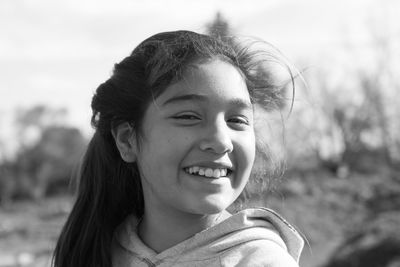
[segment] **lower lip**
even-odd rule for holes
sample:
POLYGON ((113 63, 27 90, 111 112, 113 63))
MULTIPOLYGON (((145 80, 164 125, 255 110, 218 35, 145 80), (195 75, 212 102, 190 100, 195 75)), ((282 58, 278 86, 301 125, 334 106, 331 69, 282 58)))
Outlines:
POLYGON ((194 178, 199 181, 203 181, 211 183, 220 184, 218 183, 229 181, 230 179, 230 177, 228 176, 222 176, 217 178, 213 177, 209 177, 198 175, 188 173, 184 171, 185 174, 193 178, 194 178))

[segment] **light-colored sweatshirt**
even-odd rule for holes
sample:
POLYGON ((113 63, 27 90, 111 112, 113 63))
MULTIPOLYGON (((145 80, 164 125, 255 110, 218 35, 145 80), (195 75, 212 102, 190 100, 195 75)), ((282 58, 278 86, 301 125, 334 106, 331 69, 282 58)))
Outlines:
POLYGON ((173 266, 193 267, 198 266, 212 267, 217 266, 244 266, 293 267, 298 266, 299 257, 304 243, 298 232, 277 213, 268 209, 258 208, 256 209, 247 209, 234 214, 223 221, 160 253, 156 252, 144 244, 138 236, 136 228, 138 221, 134 216, 129 216, 117 229, 114 235, 114 240, 112 248, 113 267, 150 266, 158 266, 162 267, 173 266))

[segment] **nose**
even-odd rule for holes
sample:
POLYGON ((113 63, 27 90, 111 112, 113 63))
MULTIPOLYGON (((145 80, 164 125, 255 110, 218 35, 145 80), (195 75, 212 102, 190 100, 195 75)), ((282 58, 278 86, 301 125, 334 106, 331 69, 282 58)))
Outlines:
POLYGON ((209 128, 205 131, 203 139, 200 142, 200 149, 204 151, 209 151, 214 153, 219 154, 229 153, 233 151, 233 146, 229 128, 224 119, 223 121, 219 122, 215 122, 215 123, 206 127, 209 128))

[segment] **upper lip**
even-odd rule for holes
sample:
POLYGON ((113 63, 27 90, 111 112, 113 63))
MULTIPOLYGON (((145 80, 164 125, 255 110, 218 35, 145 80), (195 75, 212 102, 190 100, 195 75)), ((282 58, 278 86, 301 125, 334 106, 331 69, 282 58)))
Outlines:
POLYGON ((218 162, 204 161, 200 161, 202 162, 197 162, 186 166, 185 168, 191 167, 193 166, 197 166, 206 168, 219 169, 228 169, 233 171, 233 166, 231 163, 223 162, 218 162))

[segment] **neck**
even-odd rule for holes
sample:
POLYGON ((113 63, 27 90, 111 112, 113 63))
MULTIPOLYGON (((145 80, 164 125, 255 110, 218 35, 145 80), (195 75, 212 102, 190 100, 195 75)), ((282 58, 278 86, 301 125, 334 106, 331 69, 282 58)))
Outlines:
POLYGON ((210 227, 229 217, 229 213, 226 211, 216 214, 204 215, 192 214, 170 209, 171 210, 166 210, 153 212, 145 209, 145 212, 142 220, 138 228, 138 232, 140 237, 144 243, 158 253, 176 245, 181 242, 210 227))

